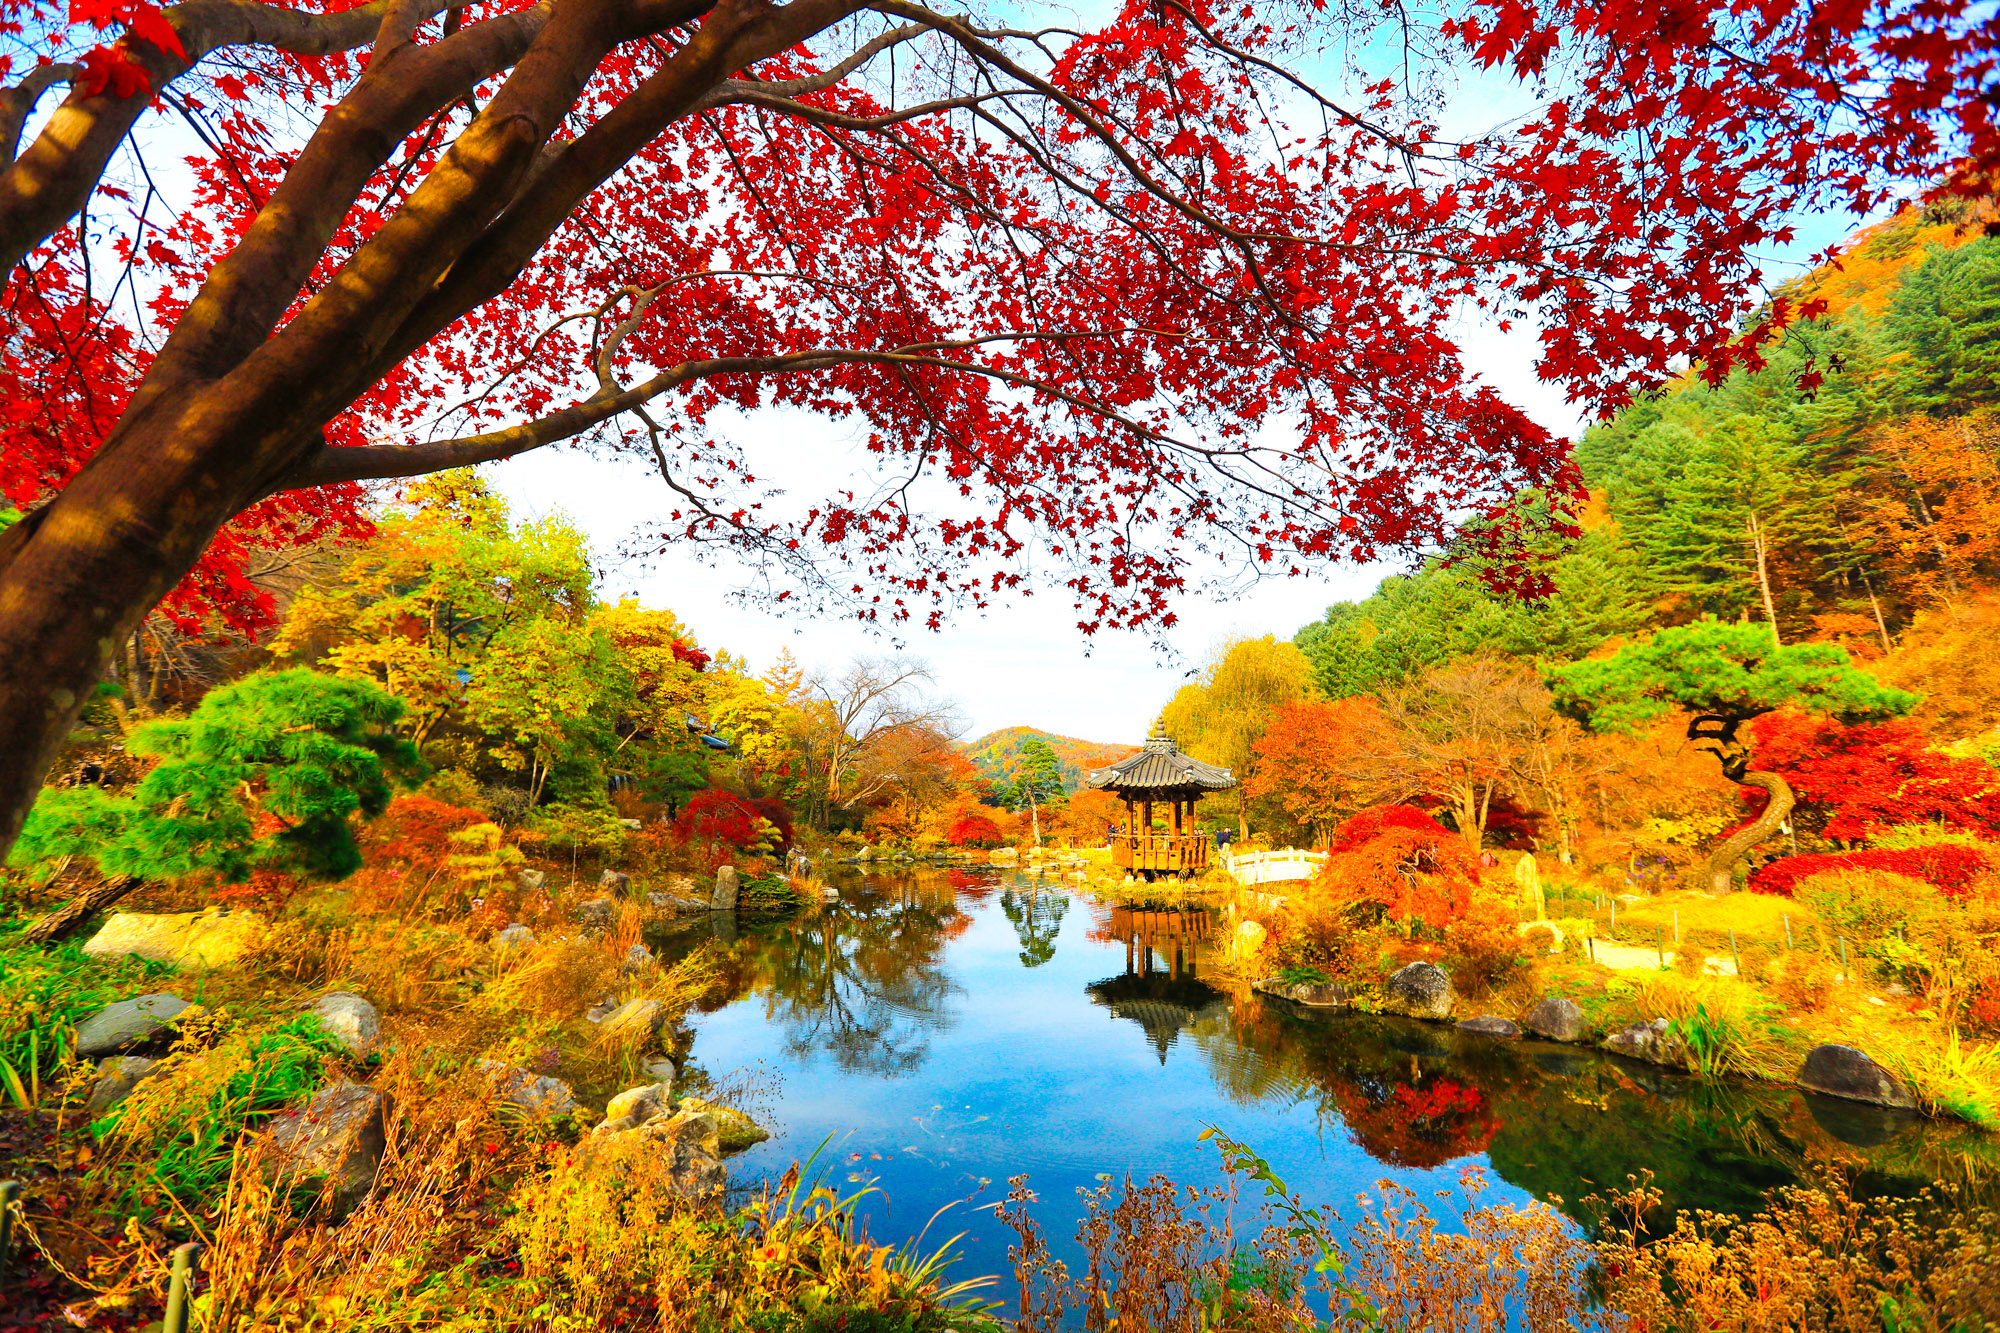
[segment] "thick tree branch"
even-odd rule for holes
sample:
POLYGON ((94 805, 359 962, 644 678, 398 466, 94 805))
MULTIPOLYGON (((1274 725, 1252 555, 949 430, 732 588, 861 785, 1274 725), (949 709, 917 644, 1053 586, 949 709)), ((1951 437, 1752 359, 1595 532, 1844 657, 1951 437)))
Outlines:
POLYGON ((302 55, 327 55, 374 42, 392 3, 416 3, 420 22, 441 12, 465 7, 471 0, 380 0, 339 13, 317 14, 242 0, 190 0, 165 11, 188 54, 185 60, 145 42, 128 42, 132 55, 147 71, 151 89, 122 99, 106 92, 89 97, 74 91, 27 150, 16 158, 11 150, 33 100, 23 101, 24 91, 45 72, 33 71, 8 93, 8 116, 18 112, 21 119, 11 126, 6 170, 0 172, 0 280, 80 211, 116 150, 156 94, 213 51, 234 45, 258 45, 302 55))

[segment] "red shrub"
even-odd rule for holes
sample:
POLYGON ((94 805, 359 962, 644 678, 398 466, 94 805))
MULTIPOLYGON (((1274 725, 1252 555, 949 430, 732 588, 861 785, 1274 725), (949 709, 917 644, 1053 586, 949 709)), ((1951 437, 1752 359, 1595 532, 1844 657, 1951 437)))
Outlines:
MULTIPOLYGON (((1755 718, 1747 729, 1755 767, 1780 774, 1792 787, 1798 801, 1793 817, 1798 826, 1838 842, 1859 842, 1884 828, 1902 824, 1935 823, 1981 831, 2000 830, 2000 773, 1982 760, 1955 758, 1933 750, 1920 724, 1907 719, 1853 726, 1792 711, 1778 711, 1755 718)), ((1753 819, 1769 798, 1762 790, 1745 789, 1744 795, 1753 819)))
POLYGON ((1378 903, 1393 920, 1416 920, 1438 928, 1466 914, 1479 878, 1477 861, 1458 836, 1412 806, 1391 806, 1366 809, 1344 823, 1331 840, 1332 852, 1312 882, 1318 895, 1332 901, 1378 903))
POLYGON ((1814 874, 1843 869, 1881 870, 1927 881, 1949 897, 1964 896, 1973 880, 1994 870, 1993 861, 1979 849, 1962 845, 1937 845, 1908 849, 1867 849, 1843 853, 1809 854, 1783 858, 1756 869, 1749 877, 1749 887, 1756 892, 1791 897, 1799 883, 1814 874))
POLYGON ((983 815, 971 814, 959 818, 948 830, 947 839, 953 846, 992 847, 1000 845, 1004 839, 998 825, 991 819, 983 815))
POLYGON ((769 831, 769 822, 752 803, 727 791, 711 788, 697 793, 688 800, 675 824, 675 838, 684 844, 703 844, 713 847, 725 846, 741 850, 758 849, 769 831))
POLYGON ((1341 824, 1332 837, 1328 850, 1336 854, 1350 851, 1392 829, 1400 829, 1434 835, 1440 840, 1456 838, 1454 834, 1423 811, 1406 804, 1365 808, 1341 824))
POLYGON ((359 838, 368 864, 440 865, 457 850, 450 843, 450 835, 479 824, 491 822, 486 812, 449 804, 419 794, 395 797, 380 817, 370 823, 359 838))

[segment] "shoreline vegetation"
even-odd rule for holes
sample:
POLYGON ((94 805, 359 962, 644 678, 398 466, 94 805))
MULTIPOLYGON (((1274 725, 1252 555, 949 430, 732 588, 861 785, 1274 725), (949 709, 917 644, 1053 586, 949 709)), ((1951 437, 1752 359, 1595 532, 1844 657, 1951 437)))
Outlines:
MULTIPOLYGON (((1032 1179, 1018 1179, 1000 1218, 1016 1230, 1014 1299, 997 1309, 981 1276, 959 1271, 941 1235, 896 1246, 868 1236, 820 1163, 808 1162, 748 1201, 688 1188, 687 1161, 707 1155, 665 1133, 634 1154, 593 1150, 623 1099, 658 1078, 676 1095, 653 1124, 710 1119, 707 1108, 759 1107, 756 1087, 719 1087, 689 1059, 678 1021, 713 982, 720 960, 703 950, 663 969, 640 941, 646 927, 713 906, 718 880, 764 886, 739 912, 822 912, 822 880, 768 873, 622 872, 583 858, 564 868, 539 848, 500 880, 456 880, 422 870, 467 855, 437 812, 408 797, 382 814, 395 836, 364 841, 378 858, 339 888, 214 908, 211 885, 157 885, 123 904, 151 960, 76 943, 0 946, 9 1167, 26 1183, 14 1289, 54 1319, 65 1306, 92 1327, 137 1328, 159 1315, 175 1245, 202 1243, 196 1326, 259 1329, 547 1327, 553 1329, 1202 1329, 1451 1328, 1975 1328, 2000 1316, 1996 1225, 1980 1169, 1914 1199, 1871 1196, 1835 1162, 1749 1217, 1659 1212, 1659 1194, 1642 1178, 1603 1191, 1588 1235, 1546 1204, 1488 1205, 1476 1170, 1453 1198, 1428 1199, 1386 1181, 1356 1210, 1294 1198, 1250 1146, 1214 1134, 1220 1183, 1128 1179, 1085 1200, 1086 1272, 1062 1271, 1039 1238, 1032 1179), (332 1087, 379 1092, 379 1143, 358 1193, 338 1151, 301 1163, 286 1154, 284 1121, 332 1087), (108 1109, 106 1070, 74 1058, 76 1037, 107 1004, 137 994, 182 994, 192 1005, 105 1063, 156 1059, 108 1109), (328 998, 364 994, 380 1012, 373 1030, 328 998), (499 897, 507 910, 480 918, 472 901, 499 897), (1754 1325, 1740 1302, 1763 1291, 1754 1325)), ((1199 884, 1128 885, 1104 871, 1101 854, 1028 850, 984 863, 1110 898, 1234 917, 1274 896, 1199 884)), ((1533 964, 1572 989, 1600 974, 1608 1024, 1678 973, 1653 971, 1626 997, 1586 958, 1533 964)), ((1214 983, 1243 985, 1229 970, 1240 924, 1208 954, 1214 983)), ((1524 978, 1501 975, 1483 993, 1493 1008, 1524 978)), ((1425 945, 1397 933, 1387 966, 1425 945)), ((1695 1074, 1748 1073, 1731 1055, 1695 1074)))

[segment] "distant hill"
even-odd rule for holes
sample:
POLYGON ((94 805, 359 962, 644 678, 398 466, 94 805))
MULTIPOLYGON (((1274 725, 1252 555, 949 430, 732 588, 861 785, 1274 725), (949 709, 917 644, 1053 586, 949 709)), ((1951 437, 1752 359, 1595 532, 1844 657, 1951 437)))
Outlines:
POLYGON ((997 730, 959 747, 985 777, 998 786, 1012 781, 1018 768, 1021 745, 1031 738, 1038 738, 1048 744, 1057 758, 1066 790, 1075 791, 1087 770, 1103 767, 1137 752, 1137 746, 1095 742, 1044 732, 1024 725, 997 730))

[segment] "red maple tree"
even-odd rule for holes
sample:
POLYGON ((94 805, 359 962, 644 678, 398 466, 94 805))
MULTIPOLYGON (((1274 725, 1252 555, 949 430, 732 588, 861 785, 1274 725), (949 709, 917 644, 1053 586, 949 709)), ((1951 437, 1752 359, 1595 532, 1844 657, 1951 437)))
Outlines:
MULTIPOLYGON (((1161 622, 1217 539, 1260 570, 1438 549, 1527 486, 1575 495, 1567 453, 1467 366, 1452 329, 1468 307, 1539 325, 1541 374, 1603 411, 1695 359, 1710 376, 1747 363, 1801 310, 1765 299, 1758 256, 1811 208, 1865 209, 1908 185, 1974 188, 2000 159, 1990 102, 1991 30, 1970 0, 1820 6, 1680 0, 1665 7, 1476 0, 1433 26, 1406 11, 1129 0, 1094 28, 990 26, 910 0, 392 0, 255 3, 15 0, 1 20, 0 263, 10 289, 55 294, 34 353, 58 362, 5 388, 114 384, 92 425, 57 434, 77 469, 0 538, 0 845, 8 842, 113 644, 194 568, 225 525, 279 495, 321 515, 328 485, 415 475, 582 437, 656 466, 672 499, 658 540, 725 542, 763 557, 782 597, 927 624, 1050 570, 1086 630, 1161 622), (1535 115, 1465 139, 1440 131, 1425 62, 1345 98, 1314 90, 1300 71, 1327 41, 1365 48, 1376 24, 1443 65, 1472 60, 1531 85, 1535 115), (887 469, 883 483, 782 506, 724 417, 772 404, 850 420, 887 469), (158 200, 148 163, 186 126, 200 140, 189 198, 158 200), (63 322, 124 327, 127 338, 64 342, 63 322), (42 125, 36 103, 62 85, 68 98, 42 125)), ((1485 569, 1501 584, 1547 586, 1505 520, 1478 528, 1485 569)))
MULTIPOLYGON (((1797 798, 1791 817, 1802 830, 1838 843, 1858 843, 1894 825, 1929 824, 1986 832, 2000 831, 2000 772, 1981 759, 1953 757, 1934 749, 1920 723, 1904 718, 1873 724, 1846 725, 1832 718, 1781 710, 1752 719, 1747 729, 1760 766, 1782 775, 1797 798)), ((1745 788, 1742 794, 1753 818, 1769 799, 1766 791, 1745 788)))

